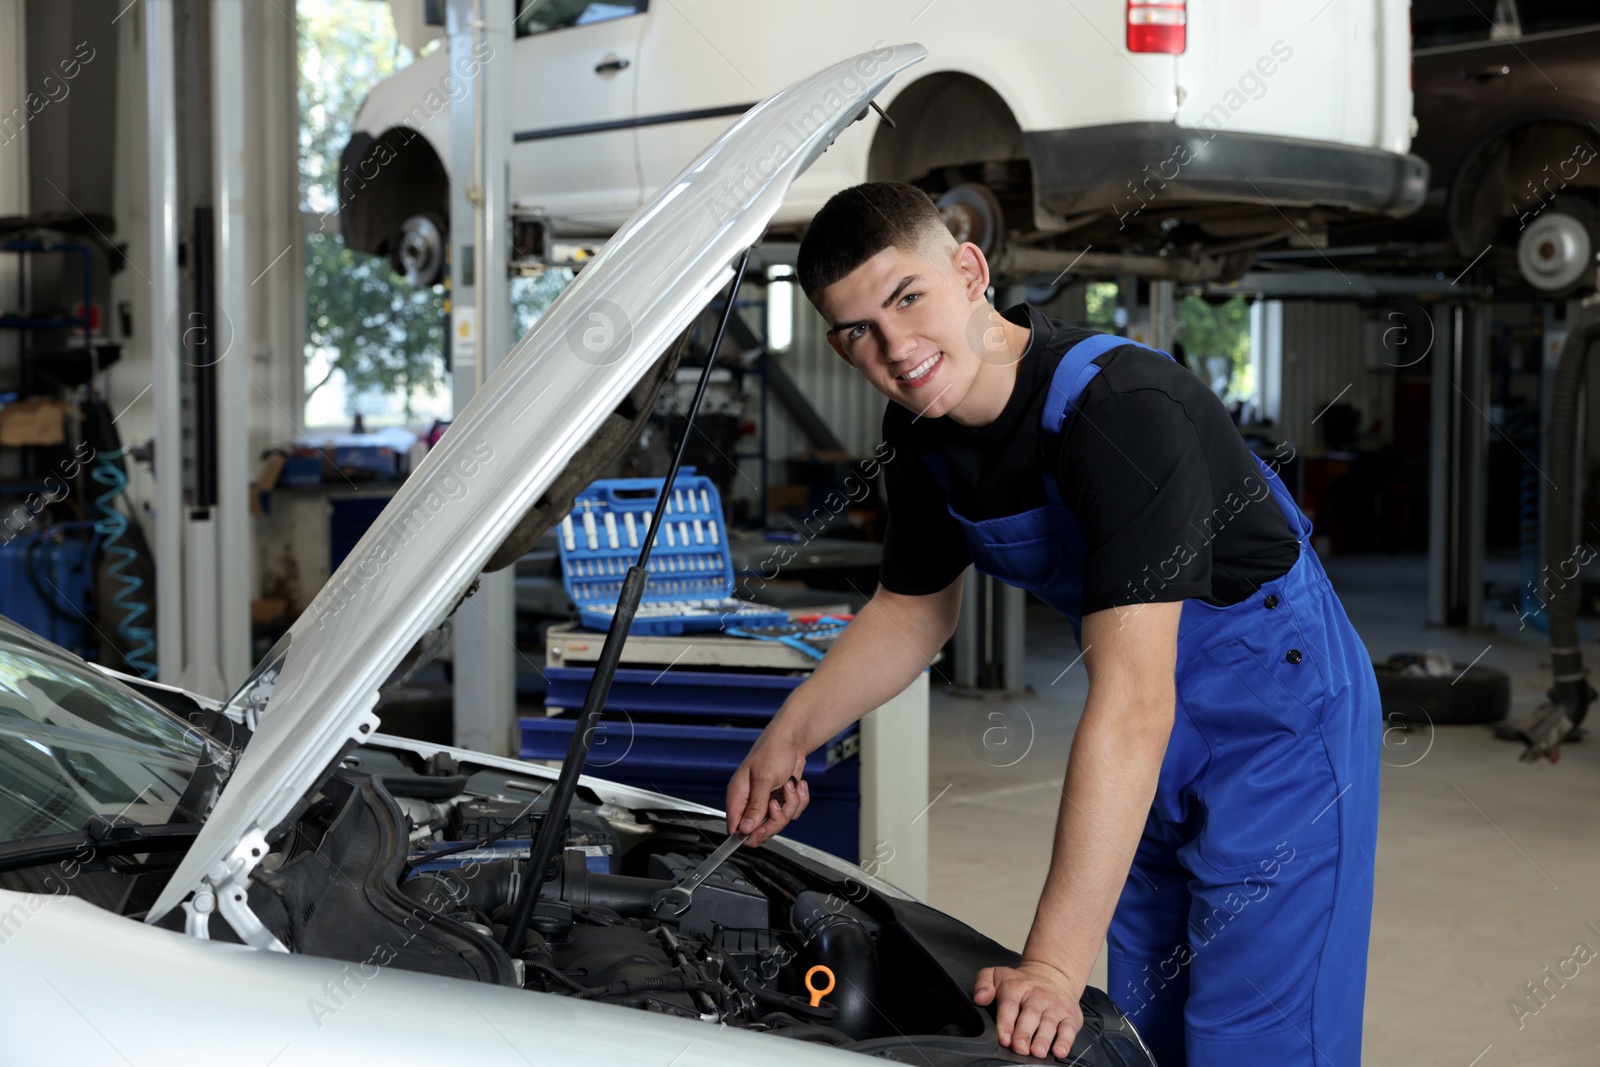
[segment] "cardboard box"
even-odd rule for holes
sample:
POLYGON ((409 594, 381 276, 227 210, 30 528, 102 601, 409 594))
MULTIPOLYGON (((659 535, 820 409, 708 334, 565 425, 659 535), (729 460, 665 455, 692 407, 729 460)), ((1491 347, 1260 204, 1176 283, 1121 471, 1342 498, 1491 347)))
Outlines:
POLYGON ((43 397, 34 397, 4 405, 0 410, 0 445, 11 446, 44 445, 62 445, 66 443, 65 421, 73 406, 43 397))
POLYGON ((810 487, 803 485, 792 485, 783 484, 769 486, 769 512, 778 513, 790 511, 802 511, 807 508, 810 498, 810 487))

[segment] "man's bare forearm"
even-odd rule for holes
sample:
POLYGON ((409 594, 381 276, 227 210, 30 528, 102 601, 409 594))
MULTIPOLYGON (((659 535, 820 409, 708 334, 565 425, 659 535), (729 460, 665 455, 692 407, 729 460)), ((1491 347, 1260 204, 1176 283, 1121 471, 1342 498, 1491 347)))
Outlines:
POLYGON ((767 729, 787 732, 808 753, 851 724, 900 693, 933 661, 952 631, 960 598, 960 578, 949 589, 927 597, 898 596, 881 589, 838 637, 812 675, 793 692, 767 729))
POLYGON ((1022 958, 1048 964, 1065 973, 1081 995, 1123 888, 1152 802, 1173 719, 1173 700, 1157 696, 1131 705, 1106 693, 1097 697, 1092 690, 1071 749, 1050 869, 1022 958))

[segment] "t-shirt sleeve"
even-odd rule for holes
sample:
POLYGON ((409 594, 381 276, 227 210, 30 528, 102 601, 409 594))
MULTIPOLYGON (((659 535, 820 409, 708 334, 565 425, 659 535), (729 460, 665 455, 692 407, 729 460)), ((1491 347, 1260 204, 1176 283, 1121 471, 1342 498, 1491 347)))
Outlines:
POLYGON ((948 513, 947 495, 913 445, 911 437, 891 409, 884 418, 884 439, 894 450, 883 466, 888 510, 879 580, 891 592, 907 595, 928 595, 947 588, 971 563, 960 524, 948 513))
POLYGON ((1168 602, 1212 595, 1212 555, 1203 524, 1211 499, 1210 470, 1196 431, 1181 403, 1158 389, 1137 389, 1127 392, 1088 397, 1068 427, 1059 469, 1063 500, 1078 518, 1086 544, 1081 614, 1139 603, 1168 602))

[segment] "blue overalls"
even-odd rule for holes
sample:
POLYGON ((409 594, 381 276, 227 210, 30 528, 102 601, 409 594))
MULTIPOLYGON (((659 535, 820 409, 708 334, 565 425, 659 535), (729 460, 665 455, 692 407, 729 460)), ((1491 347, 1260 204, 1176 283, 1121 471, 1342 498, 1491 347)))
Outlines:
MULTIPOLYGON (((1140 1029, 1162 1067, 1358 1067, 1378 817, 1381 710, 1372 664, 1310 544, 1311 526, 1273 470, 1257 456, 1262 478, 1300 540, 1300 555, 1289 571, 1227 608, 1188 598, 1181 609, 1177 654, 1175 718, 1151 811, 1108 933, 1109 993, 1140 1029)), ((1054 472, 1046 472, 1047 505, 1018 514, 974 522, 949 509, 961 525, 977 569, 1033 593, 1068 617, 1082 646, 1080 607, 1085 547, 1081 526, 1061 500, 1054 472)), ((1066 352, 1051 381, 1042 428, 1060 434, 1083 390, 1100 369, 1092 360, 1129 340, 1097 334, 1066 352)), ((948 476, 938 456, 923 457, 948 490, 948 476)), ((1257 485, 1238 487, 1242 496, 1265 499, 1257 485)))

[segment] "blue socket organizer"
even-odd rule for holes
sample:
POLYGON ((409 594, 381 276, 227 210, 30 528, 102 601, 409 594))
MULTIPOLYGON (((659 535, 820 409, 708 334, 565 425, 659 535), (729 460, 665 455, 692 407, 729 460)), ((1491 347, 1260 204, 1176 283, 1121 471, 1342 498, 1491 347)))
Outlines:
POLYGON ((787 613, 731 597, 734 579, 720 496, 713 481, 685 467, 663 499, 663 479, 597 479, 576 498, 573 510, 560 522, 557 535, 564 588, 587 628, 604 631, 610 624, 627 570, 635 561, 652 522, 661 524, 648 565, 648 582, 630 632, 648 635, 671 635, 724 628, 780 625, 788 623, 787 613))

